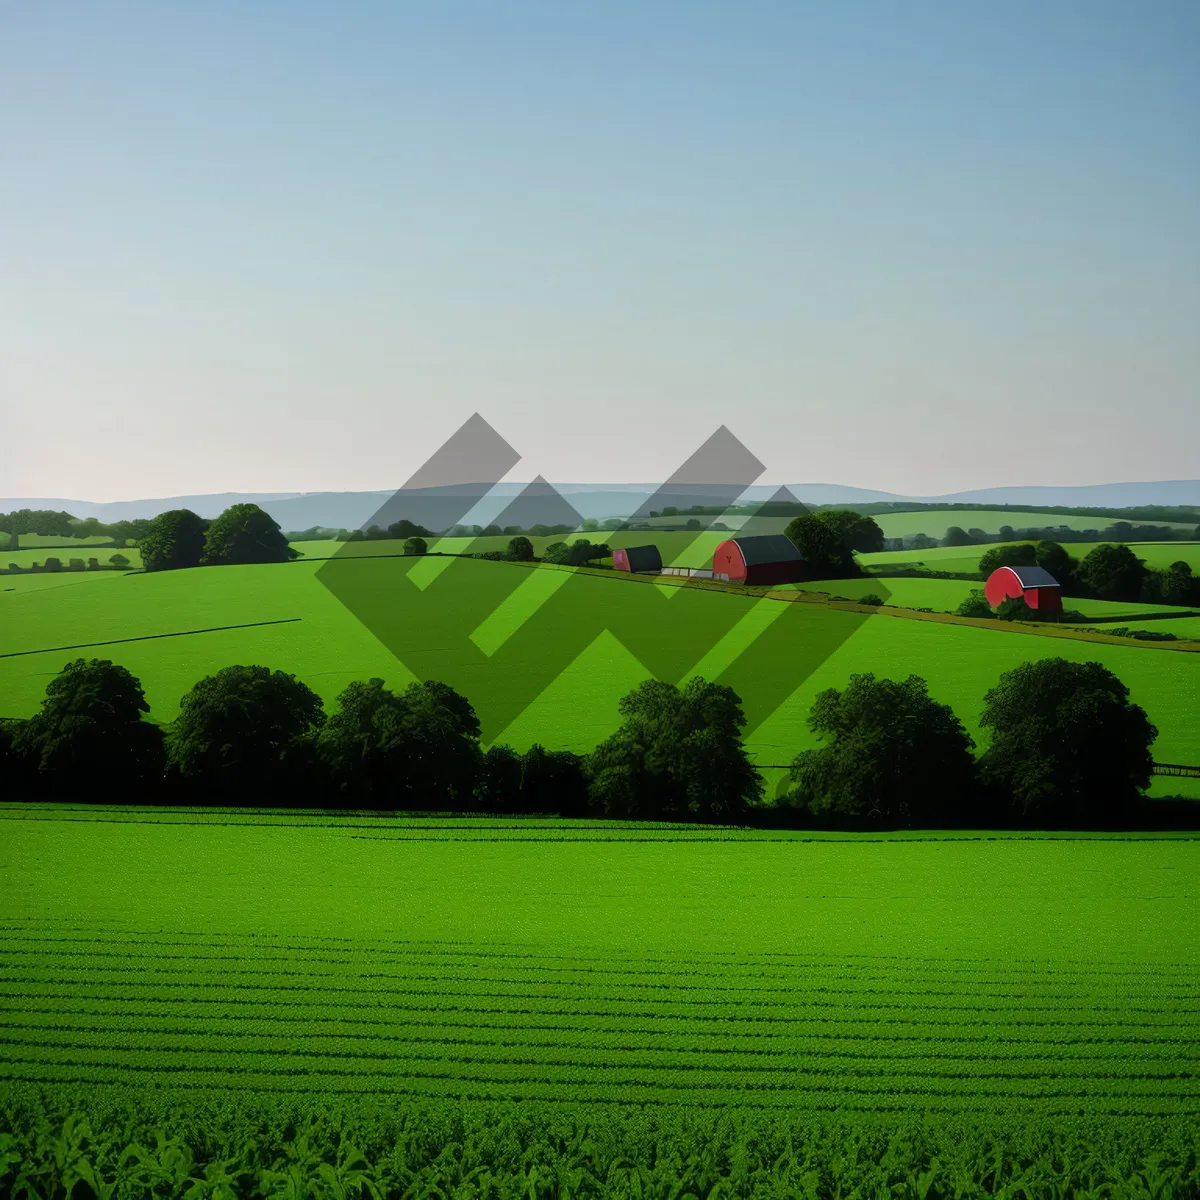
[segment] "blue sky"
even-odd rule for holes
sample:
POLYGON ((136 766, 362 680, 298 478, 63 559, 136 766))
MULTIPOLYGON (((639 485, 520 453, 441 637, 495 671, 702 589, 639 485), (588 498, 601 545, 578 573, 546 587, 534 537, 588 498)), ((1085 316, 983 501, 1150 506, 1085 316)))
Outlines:
POLYGON ((1200 6, 1191 0, 1127 3, 605 3, 57 3, 0 3, 0 408, 7 431, 0 494, 108 499, 205 491, 381 488, 397 485, 473 411, 480 412, 525 456, 510 477, 605 481, 660 479, 723 422, 768 465, 764 481, 830 481, 922 494, 994 485, 1196 477, 1200 468, 1200 6))

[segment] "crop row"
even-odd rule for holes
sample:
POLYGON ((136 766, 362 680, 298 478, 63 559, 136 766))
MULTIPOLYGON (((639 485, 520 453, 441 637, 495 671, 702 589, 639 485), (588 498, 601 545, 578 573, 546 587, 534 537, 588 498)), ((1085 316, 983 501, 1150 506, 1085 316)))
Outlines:
POLYGON ((1039 1014, 1058 1015, 1080 1009, 1093 1013, 1111 1013, 1120 1020, 1143 1015, 1194 1020, 1200 1007, 1181 1003, 1137 1004, 1126 1001, 1103 1003, 1093 998, 1053 1004, 1036 995, 1009 1003, 993 1003, 993 996, 984 996, 976 1003, 947 1003, 942 996, 909 993, 903 1003, 815 987, 780 999, 711 997, 704 995, 624 996, 591 989, 547 985, 505 989, 468 981, 440 986, 387 986, 378 981, 263 983, 184 977, 174 981, 146 980, 149 970, 129 978, 100 979, 56 973, 49 975, 9 975, 0 982, 0 1003, 5 995, 32 997, 52 993, 65 984, 83 999, 97 1000, 130 997, 167 1002, 173 999, 207 996, 228 1003, 287 1003, 307 995, 352 996, 409 1008, 430 1001, 448 1002, 453 1009, 490 1008, 493 1001, 516 1012, 545 1011, 545 1006, 566 1004, 565 1010, 604 1015, 652 1018, 695 1014, 734 1020, 752 1020, 762 1016, 783 1016, 816 1010, 845 1011, 849 1005, 865 1013, 931 1012, 958 1019, 959 1013, 1033 1018, 1039 1014))
MULTIPOLYGON (((304 987, 351 983, 364 992, 391 991, 394 983, 403 984, 405 992, 421 991, 417 985, 435 984, 458 995, 491 994, 494 987, 519 988, 519 994, 563 998, 563 994, 587 998, 616 996, 623 1000, 661 996, 683 1004, 716 1002, 701 998, 727 995, 740 1004, 786 1004, 800 997, 827 996, 853 1003, 866 996, 906 997, 925 1003, 969 997, 979 990, 973 982, 954 987, 927 985, 915 987, 886 982, 854 986, 841 979, 827 984, 827 976, 810 973, 774 983, 716 982, 691 983, 683 973, 664 980, 639 978, 634 971, 599 979, 605 972, 586 972, 582 978, 556 977, 548 980, 538 971, 499 974, 459 967, 441 971, 371 969, 375 964, 309 964, 304 987)), ((218 972, 199 970, 194 962, 184 966, 166 965, 158 957, 141 959, 79 956, 83 961, 51 959, 30 952, 17 956, 0 952, 0 965, 9 979, 45 983, 72 983, 79 979, 103 985, 124 983, 128 975, 152 985, 244 988, 279 987, 286 991, 302 985, 271 982, 297 979, 297 970, 248 966, 228 966, 218 972)), ((985 996, 993 1010, 1002 1002, 1056 1002, 1079 1007, 1085 996, 1079 989, 1024 981, 1013 991, 990 986, 985 996)), ((1197 1000, 1196 992, 1178 981, 1169 989, 1156 983, 1137 998, 1180 1003, 1197 1000)), ((1088 999, 1115 997, 1115 988, 1096 988, 1088 999)))
MULTIPOLYGON (((750 991, 771 989, 751 985, 775 982, 778 990, 817 987, 827 977, 837 978, 839 992, 902 991, 911 978, 922 978, 922 972, 838 968, 838 964, 722 963, 669 968, 632 962, 595 965, 587 962, 543 961, 534 956, 499 955, 345 952, 341 957, 266 950, 256 947, 249 952, 201 953, 186 945, 150 948, 134 940, 122 944, 129 948, 100 949, 38 939, 0 939, 0 963, 12 968, 55 965, 65 970, 86 970, 89 964, 109 971, 154 969, 166 973, 198 974, 211 962, 224 973, 293 976, 299 966, 312 975, 352 974, 360 978, 464 979, 524 983, 548 977, 585 986, 602 979, 622 980, 622 986, 637 988, 669 987, 688 990, 705 990, 697 980, 712 980, 708 990, 750 991), (479 974, 485 968, 506 974, 479 974)), ((1118 979, 1138 984, 1141 991, 1156 993, 1177 991, 1196 994, 1200 981, 1189 973, 1153 974, 1141 971, 1080 974, 1050 970, 1006 973, 971 971, 927 972, 920 994, 949 994, 986 987, 995 995, 1025 994, 993 991, 998 988, 1067 988, 1075 996, 1082 985, 1112 989, 1118 979)))
MULTIPOLYGON (((356 1010, 502 1017, 518 1025, 537 1017, 659 1022, 678 1024, 703 1023, 712 1026, 727 1024, 734 1028, 750 1026, 789 1026, 804 1021, 821 1020, 845 1013, 845 1006, 822 1001, 794 1005, 789 1012, 745 1012, 736 1006, 723 1013, 672 1010, 670 1004, 646 1009, 533 1006, 507 994, 502 998, 513 1002, 504 1005, 464 1004, 456 996, 434 994, 435 1001, 413 1000, 405 992, 394 993, 385 1003, 366 1004, 345 1000, 304 1003, 293 994, 281 996, 269 991, 252 996, 229 994, 198 997, 187 990, 174 996, 159 989, 124 989, 109 995, 84 995, 79 988, 64 992, 15 988, 7 981, 0 981, 0 1007, 5 1001, 90 1000, 116 1005, 126 1002, 178 1006, 175 1011, 217 1011, 221 1008, 243 1011, 279 1008, 297 1011, 313 1008, 341 1012, 356 1010)), ((1171 1011, 1149 1010, 1148 1015, 1164 1018, 1158 1021, 1147 1020, 1140 1013, 1137 1022, 1130 1022, 1129 1010, 1114 1006, 1112 1020, 1098 1021, 1074 1014, 1069 1008, 1046 1009, 1052 1016, 1029 1020, 1032 1010, 1000 1009, 996 1016, 1012 1020, 1022 1016, 1029 1024, 1047 1027, 1177 1029, 1183 1025, 1171 1011)), ((878 1022, 887 1026, 892 1020, 928 1025, 951 1009, 923 1009, 877 1005, 876 1011, 889 1014, 878 1022)), ((989 1010, 970 1008, 961 1010, 987 1019, 989 1010)), ((963 1020, 957 1015, 946 1027, 958 1028, 963 1020)), ((6 1005, 12 1010, 23 1011, 24 1003, 6 1005)), ((862 1020, 855 1014, 855 1023, 870 1024, 870 1018, 862 1020)), ((995 1024, 985 1019, 966 1024, 995 1024)), ((321 996, 330 989, 310 989, 321 996)), ((1082 1010, 1094 1015, 1094 1008, 1082 1010)))
POLYGON ((595 1014, 582 1009, 535 1013, 505 1009, 454 1009, 433 1005, 410 1007, 315 1002, 279 1006, 268 1003, 227 1002, 234 1011, 224 1013, 213 1007, 227 1003, 219 999, 181 999, 147 1008, 139 998, 119 997, 97 1005, 81 1007, 74 992, 37 996, 37 1004, 24 1001, 0 1010, 0 1022, 7 1013, 28 1020, 40 1016, 39 1024, 51 1024, 64 1018, 99 1018, 108 1027, 121 1028, 128 1022, 153 1021, 159 1027, 191 1029, 198 1020, 211 1030, 225 1022, 237 1028, 281 1026, 288 1029, 329 1024, 371 1032, 386 1028, 444 1031, 457 1029, 490 1032, 501 1038, 538 1031, 569 1037, 635 1036, 656 1042, 671 1038, 714 1045, 719 1042, 778 1040, 924 1042, 952 1045, 1103 1045, 1192 1043, 1196 1038, 1194 1025, 1175 1022, 1095 1021, 1065 1010, 1061 1019, 1039 1021, 959 1020, 950 1025, 927 1013, 903 1017, 869 1018, 814 1015, 780 1019, 765 1017, 748 1021, 695 1015, 672 1018, 651 1017, 638 1024, 622 1014, 595 1014))
MULTIPOLYGON (((400 961, 418 958, 437 960, 502 960, 531 965, 538 970, 554 970, 559 963, 569 970, 587 969, 581 964, 598 964, 601 972, 652 974, 661 965, 667 974, 695 974, 707 967, 716 968, 715 975, 767 967, 776 971, 827 970, 848 977, 862 971, 882 979, 904 974, 961 976, 982 984, 1007 981, 1010 974, 1062 980, 1119 977, 1148 981, 1147 963, 1106 963, 1095 960, 1023 959, 1010 956, 995 960, 916 957, 912 955, 803 953, 799 952, 710 952, 670 956, 651 954, 623 955, 619 952, 554 954, 520 948, 497 948, 497 944, 437 943, 407 939, 362 939, 309 934, 299 941, 286 935, 188 933, 162 937, 123 930, 73 927, 44 931, 32 921, 18 924, 0 924, 0 943, 13 945, 32 944, 43 955, 53 954, 56 947, 74 945, 154 948, 155 958, 160 948, 184 951, 230 950, 239 958, 255 958, 266 952, 322 960, 327 956, 373 959, 392 954, 400 961)), ((1153 978, 1164 978, 1164 973, 1200 983, 1200 963, 1170 963, 1154 961, 1153 978)), ((208 956, 196 952, 199 961, 208 956)))
POLYGON ((396 1064, 395 1071, 308 1066, 292 1068, 251 1063, 158 1061, 112 1063, 77 1051, 52 1058, 12 1055, 0 1062, 0 1081, 101 1082, 160 1087, 243 1088, 287 1087, 306 1092, 344 1091, 464 1096, 501 1095, 528 1101, 556 1099, 578 1103, 641 1103, 648 1100, 689 1104, 706 1099, 742 1104, 771 1100, 798 1106, 822 1100, 833 1103, 950 1102, 962 1110, 1070 1103, 1082 1112, 1200 1113, 1200 1080, 1075 1077, 1058 1079, 965 1078, 927 1073, 884 1078, 875 1073, 770 1078, 695 1074, 687 1078, 639 1072, 598 1071, 590 1067, 550 1071, 525 1064, 462 1064, 470 1070, 454 1070, 442 1062, 431 1068, 412 1063, 396 1064))
POLYGON ((492 1031, 492 1035, 451 1035, 430 1026, 419 1035, 383 1032, 307 1034, 268 1032, 256 1028, 187 1030, 0 1021, 0 1045, 67 1046, 189 1053, 254 1053, 304 1057, 388 1059, 411 1054, 461 1057, 465 1047, 498 1059, 522 1050, 530 1056, 569 1053, 609 1065, 619 1063, 689 1069, 713 1064, 715 1069, 809 1070, 828 1064, 863 1062, 886 1064, 961 1062, 970 1064, 975 1074, 992 1067, 1028 1064, 1096 1067, 1099 1063, 1129 1067, 1167 1062, 1176 1073, 1200 1067, 1200 1047, 1184 1036, 1152 1047, 1118 1041, 1080 1046, 1028 1043, 1019 1049, 1003 1042, 969 1045, 931 1038, 907 1044, 885 1037, 837 1041, 821 1037, 788 1039, 784 1044, 768 1046, 728 1044, 694 1046, 678 1034, 671 1045, 662 1038, 617 1040, 622 1034, 531 1037, 527 1031, 492 1031))
POLYGON ((864 1029, 848 1022, 832 1028, 820 1021, 798 1022, 795 1030, 716 1030, 687 1027, 638 1029, 623 1025, 610 1028, 594 1024, 495 1023, 438 1019, 417 1021, 394 1015, 372 1020, 338 1014, 325 1017, 274 1014, 235 1016, 205 1013, 203 1033, 195 1032, 195 1019, 149 1010, 135 1011, 21 1008, 9 1014, 0 1009, 0 1031, 32 1030, 178 1039, 191 1037, 284 1039, 289 1045, 322 1045, 348 1041, 580 1047, 635 1051, 690 1052, 708 1056, 726 1054, 776 1055, 846 1053, 846 1045, 871 1046, 870 1055, 880 1054, 879 1046, 894 1049, 881 1057, 909 1057, 918 1047, 937 1047, 936 1058, 1001 1056, 1007 1059, 1093 1055, 1168 1054, 1189 1061, 1200 1061, 1200 1049, 1193 1029, 1177 1026, 1165 1036, 1147 1036, 1130 1030, 1106 1037, 1057 1034, 1049 1037, 1039 1027, 1016 1026, 1006 1029, 987 1026, 988 1032, 970 1037, 959 1028, 930 1023, 926 1033, 906 1032, 890 1027, 864 1029), (336 1030, 321 1030, 321 1023, 336 1026, 336 1030), (907 1053, 894 1047, 911 1047, 907 1053))

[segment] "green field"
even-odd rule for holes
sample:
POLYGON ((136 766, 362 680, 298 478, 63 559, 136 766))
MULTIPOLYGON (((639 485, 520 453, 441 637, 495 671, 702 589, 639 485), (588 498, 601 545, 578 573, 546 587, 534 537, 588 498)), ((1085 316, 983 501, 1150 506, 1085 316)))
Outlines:
MULTIPOLYGON (((183 695, 198 679, 233 663, 258 663, 295 673, 331 703, 350 681, 378 675, 399 688, 417 676, 441 678, 467 694, 482 716, 485 739, 587 751, 617 726, 617 699, 649 674, 678 679, 694 672, 732 685, 746 701, 748 748, 760 766, 785 764, 813 741, 805 720, 817 692, 867 670, 896 679, 915 672, 928 680, 933 696, 952 705, 975 735, 985 692, 1003 672, 1037 656, 1101 661, 1124 680, 1161 732, 1154 752, 1162 761, 1200 763, 1200 656, 1129 642, 1106 644, 1042 637, 1035 629, 982 628, 835 611, 818 604, 791 603, 620 578, 431 556, 423 560, 378 558, 338 568, 360 572, 378 610, 380 641, 314 577, 318 562, 142 574, 10 577, 20 587, 0 593, 0 716, 21 717, 35 712, 48 682, 71 657, 101 655, 122 663, 143 681, 154 720, 171 721, 183 695), (413 605, 421 596, 438 600, 432 608, 413 605), (552 656, 547 645, 566 647, 552 656)), ((877 581, 924 585, 952 581, 877 581)), ((773 787, 783 772, 766 772, 773 787)))
POLYGON ((75 1087, 338 1096, 560 1101, 939 1114, 1088 1115, 1129 1119, 1200 1114, 1200 945, 1195 936, 1200 859, 1193 836, 816 835, 541 820, 433 819, 7 805, 3 807, 0 1007, 6 1043, 0 1079, 75 1087))
MULTIPOLYGON (((975 547, 939 547, 921 550, 885 551, 859 555, 858 559, 865 569, 880 570, 892 567, 911 567, 921 565, 931 570, 957 572, 977 572, 980 558, 991 547, 984 545, 975 547)), ((1200 572, 1200 541, 1129 543, 1134 553, 1151 567, 1161 568, 1180 560, 1189 562, 1195 572, 1200 572)), ((1063 542, 1064 546, 1072 556, 1082 559, 1099 543, 1085 542, 1063 542)))

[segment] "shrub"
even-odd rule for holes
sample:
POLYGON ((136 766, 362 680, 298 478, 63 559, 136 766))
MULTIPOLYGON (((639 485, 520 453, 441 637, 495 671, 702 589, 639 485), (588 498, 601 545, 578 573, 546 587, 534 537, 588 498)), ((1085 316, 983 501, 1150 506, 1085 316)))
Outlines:
POLYGON ((407 556, 422 556, 426 554, 428 549, 426 540, 422 537, 418 536, 410 536, 404 542, 404 554, 407 556))
POLYGON ((120 568, 125 568, 130 565, 130 561, 127 557, 120 553, 115 553, 109 557, 108 562, 115 567, 120 568))
POLYGON ((958 616, 974 618, 993 618, 995 613, 986 597, 986 593, 981 589, 972 589, 967 598, 962 601, 955 611, 958 616))
POLYGON ((875 593, 868 593, 859 598, 858 603, 875 607, 881 606, 885 603, 883 598, 875 593))

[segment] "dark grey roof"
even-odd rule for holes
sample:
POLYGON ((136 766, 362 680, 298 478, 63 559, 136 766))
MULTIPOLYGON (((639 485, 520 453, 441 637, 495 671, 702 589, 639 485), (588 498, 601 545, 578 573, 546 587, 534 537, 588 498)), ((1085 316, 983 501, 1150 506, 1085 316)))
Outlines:
POLYGON ((658 546, 651 544, 641 546, 625 548, 630 570, 634 572, 657 570, 662 570, 662 559, 658 546))
POLYGON ((1051 576, 1044 568, 1037 566, 1012 566, 1008 568, 1017 576, 1022 588, 1059 587, 1058 581, 1051 576))
POLYGON ((797 547, 784 534, 775 534, 732 538, 738 547, 747 566, 786 561, 803 561, 803 557, 797 547))

